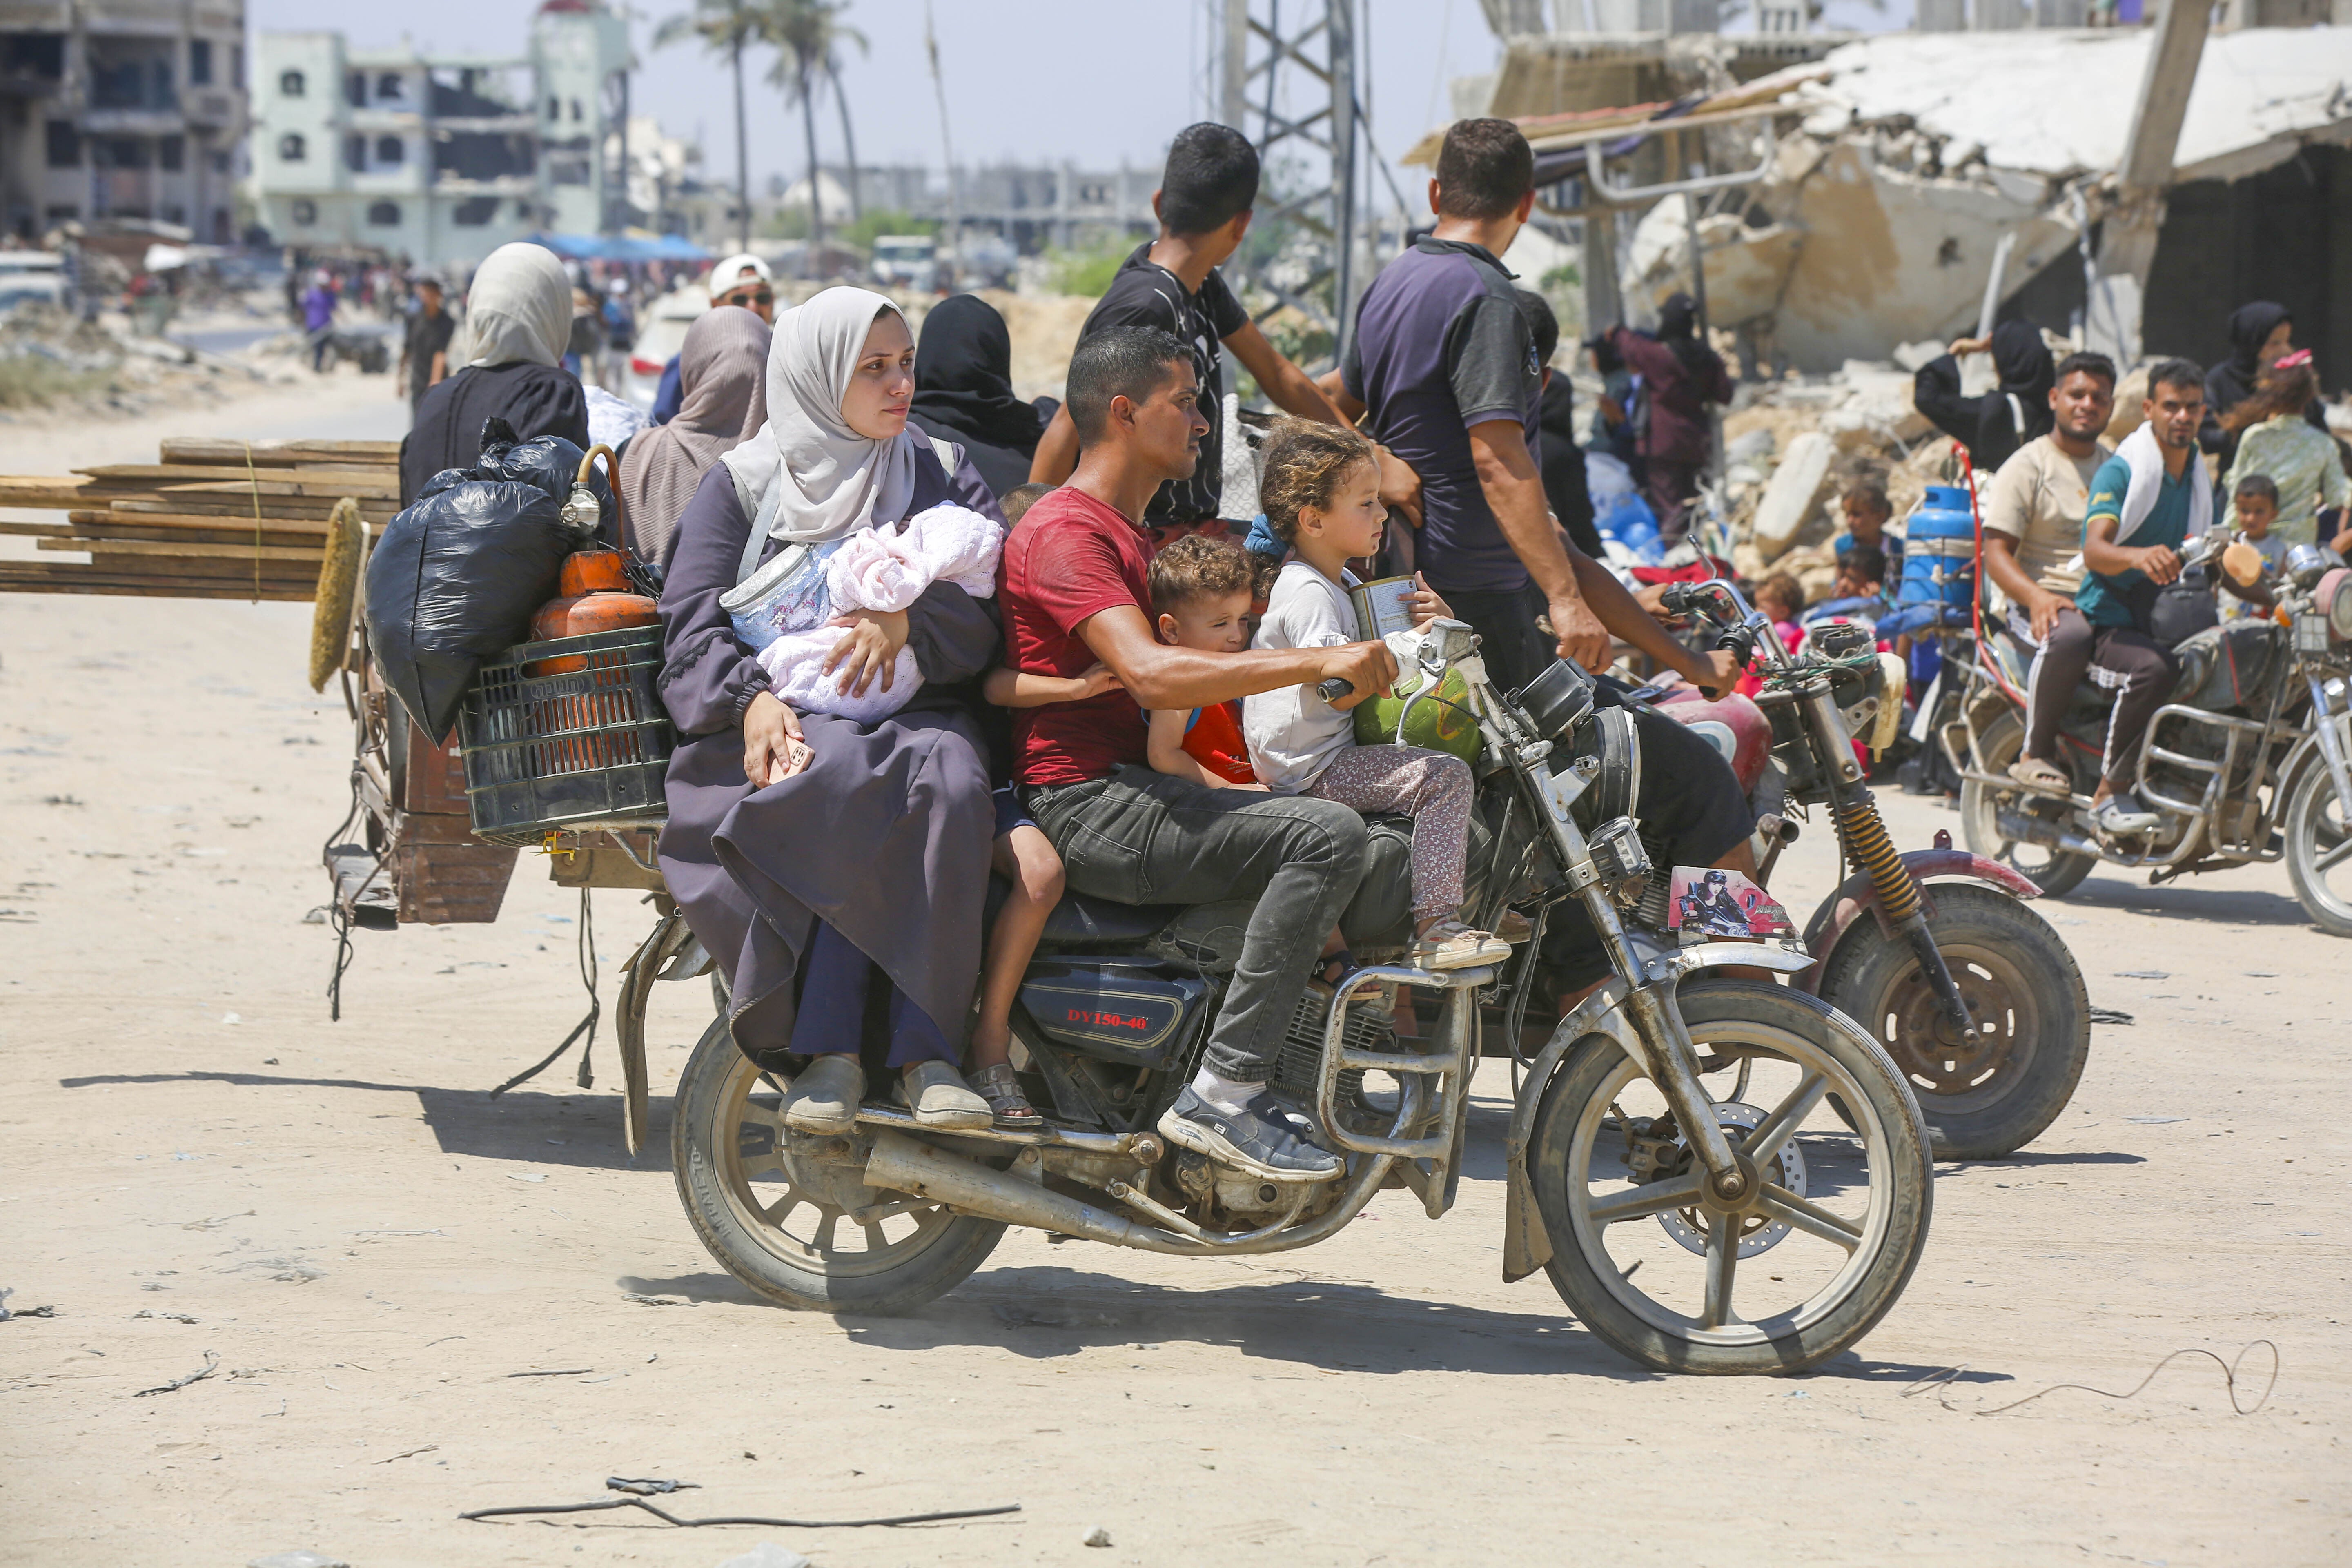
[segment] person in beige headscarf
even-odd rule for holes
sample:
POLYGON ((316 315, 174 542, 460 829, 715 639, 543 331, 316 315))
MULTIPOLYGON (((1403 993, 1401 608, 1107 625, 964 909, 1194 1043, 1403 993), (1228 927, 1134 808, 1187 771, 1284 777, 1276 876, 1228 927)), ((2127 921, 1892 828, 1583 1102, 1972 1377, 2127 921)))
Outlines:
POLYGON ((682 402, 677 416, 632 438, 623 454, 621 483, 627 511, 631 546, 647 563, 665 563, 678 518, 710 466, 767 424, 765 377, 772 329, 752 310, 730 304, 710 310, 689 327, 679 351, 682 402))
POLYGON ((446 468, 471 467, 479 458, 484 421, 493 416, 504 419, 521 439, 554 434, 584 447, 590 443, 586 408, 581 384, 559 366, 570 332, 572 287, 559 259, 544 247, 518 241, 499 247, 477 269, 469 293, 463 341, 464 368, 428 390, 416 407, 411 430, 403 442, 400 465, 402 506, 411 503, 434 474, 446 468))
POLYGON ((1002 521, 995 501, 969 459, 908 429, 915 342, 896 305, 870 290, 835 287, 777 319, 766 370, 767 424, 710 467, 676 522, 660 603, 664 637, 659 691, 679 734, 665 783, 669 815, 658 846, 666 884, 729 984, 732 1040, 763 1063, 786 1051, 816 1059, 795 1078, 782 1114, 797 1131, 847 1131, 868 1085, 860 1060, 866 980, 877 967, 889 980, 888 1045, 876 1048, 919 1123, 948 1130, 989 1126, 992 1110, 956 1073, 980 966, 994 819, 986 741, 969 686, 997 657, 1002 637, 990 603, 949 582, 936 583, 903 612, 845 614, 839 675, 859 693, 910 650, 924 683, 904 708, 872 723, 785 705, 720 598, 788 545, 823 546, 950 502, 1002 521))

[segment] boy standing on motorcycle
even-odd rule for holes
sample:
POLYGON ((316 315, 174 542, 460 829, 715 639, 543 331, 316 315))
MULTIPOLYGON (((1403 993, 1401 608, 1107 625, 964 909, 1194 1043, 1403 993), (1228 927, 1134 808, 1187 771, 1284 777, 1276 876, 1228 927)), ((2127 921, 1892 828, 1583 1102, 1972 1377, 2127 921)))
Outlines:
POLYGON ((2084 671, 2070 657, 2053 660, 2047 649, 2062 622, 2067 626, 2066 647, 2072 649, 2090 635, 2074 601, 2082 584, 2083 529, 2093 479, 2111 453, 2099 439, 2113 412, 2115 366, 2105 354, 2074 353, 2059 363, 2050 399, 2054 428, 2027 443, 2007 459, 1986 489, 1983 505, 1983 558, 1987 574, 2005 600, 2008 634, 2033 657, 2028 679, 2028 736, 2010 774, 2032 788, 2070 794, 2072 784, 2056 750, 2059 726, 2084 671))
POLYGON ((1150 770, 1146 710, 1192 710, 1280 688, 1339 678, 1354 689, 1340 708, 1389 689, 1398 667, 1383 643, 1279 651, 1205 652, 1160 641, 1151 618, 1143 511, 1164 482, 1192 475, 1206 432, 1191 346, 1156 328, 1111 328, 1083 340, 1071 361, 1066 403, 1081 446, 1069 482, 1036 502, 1007 542, 999 580, 1007 665, 1024 672, 1071 678, 1100 660, 1120 685, 1089 700, 1015 711, 1015 772, 1027 809, 1064 858, 1067 885, 1089 895, 1128 904, 1255 899, 1233 983, 1212 1029, 1200 1072, 1158 1124, 1168 1140, 1270 1181, 1321 1180, 1342 1168, 1338 1157, 1302 1137, 1266 1094, 1275 1058, 1315 959, 1362 879, 1368 836, 1360 816, 1335 802, 1202 785, 1150 770))
POLYGON ((2094 823, 2108 834, 2147 833, 2161 822, 2133 793, 2138 752, 2148 723, 2178 679, 2178 661, 2150 633, 2158 590, 2181 575, 2180 548, 2211 526, 2211 489, 2197 458, 2196 434, 2204 411, 2203 374, 2191 361, 2163 361, 2150 370, 2145 422, 2101 465, 2092 481, 2082 550, 2087 574, 2075 603, 2077 616, 2062 619, 2044 646, 2042 658, 2069 690, 2086 670, 2098 669, 2101 684, 2117 691, 2092 811, 2094 823))

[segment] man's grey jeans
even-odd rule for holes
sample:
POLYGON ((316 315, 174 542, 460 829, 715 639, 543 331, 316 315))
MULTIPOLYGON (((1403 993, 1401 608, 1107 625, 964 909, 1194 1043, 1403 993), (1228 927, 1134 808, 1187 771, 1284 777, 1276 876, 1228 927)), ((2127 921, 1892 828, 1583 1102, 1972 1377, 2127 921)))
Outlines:
POLYGON ((1265 1082, 1316 958, 1363 877, 1368 842, 1365 823, 1356 811, 1326 800, 1236 790, 1213 790, 1131 764, 1105 780, 1026 790, 1027 807, 1065 860, 1066 886, 1090 896, 1126 904, 1199 904, 1230 899, 1256 898, 1236 970, 1202 1059, 1208 1069, 1234 1081, 1265 1082))

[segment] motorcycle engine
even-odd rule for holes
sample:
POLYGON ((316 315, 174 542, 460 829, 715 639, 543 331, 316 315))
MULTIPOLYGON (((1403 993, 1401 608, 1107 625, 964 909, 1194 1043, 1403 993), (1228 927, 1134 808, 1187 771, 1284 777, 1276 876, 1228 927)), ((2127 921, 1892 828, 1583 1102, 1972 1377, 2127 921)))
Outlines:
MULTIPOLYGON (((1325 1028, 1329 1011, 1328 998, 1310 988, 1300 996, 1278 1048, 1270 1087, 1311 1117, 1315 1114, 1325 1028)), ((1342 1046, 1350 1050, 1392 1051, 1397 1048, 1392 1015, 1376 1003, 1349 1007, 1342 1033, 1342 1046)), ((1362 1103, 1362 1072, 1342 1073, 1337 1097, 1344 1117, 1352 1106, 1370 1111, 1362 1103)))

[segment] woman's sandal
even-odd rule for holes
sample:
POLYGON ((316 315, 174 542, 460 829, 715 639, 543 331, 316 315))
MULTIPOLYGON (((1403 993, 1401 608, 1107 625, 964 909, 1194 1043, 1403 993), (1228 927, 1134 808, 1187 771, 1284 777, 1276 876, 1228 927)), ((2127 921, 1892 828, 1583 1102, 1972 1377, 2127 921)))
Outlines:
POLYGON ((1021 1090, 1014 1069, 1009 1063, 1000 1063, 973 1071, 965 1081, 987 1102, 992 1113, 995 1126, 1001 1130, 1024 1131, 1043 1130, 1044 1119, 1021 1090))

